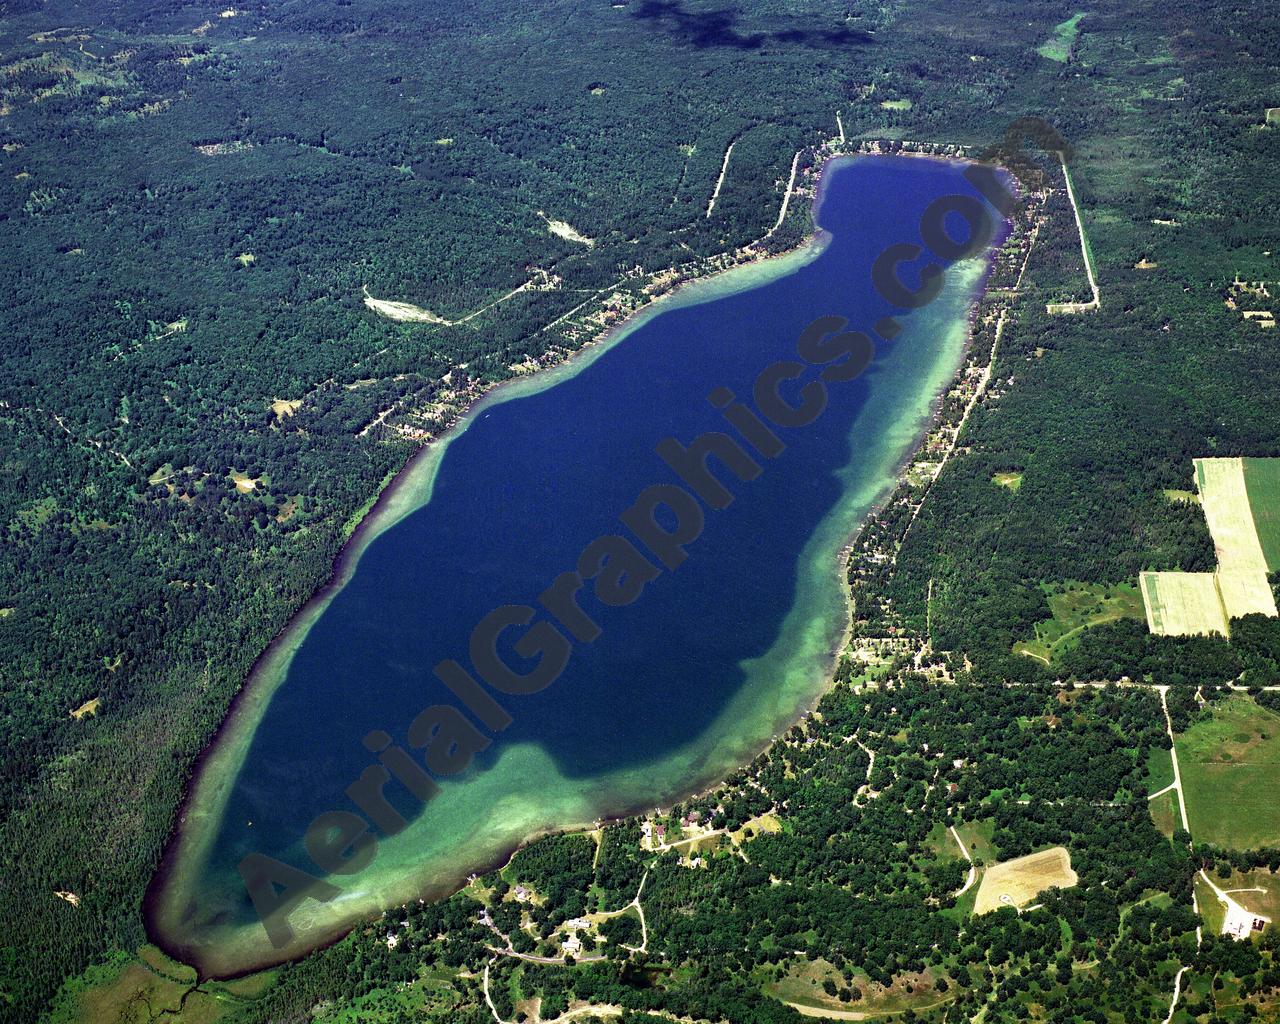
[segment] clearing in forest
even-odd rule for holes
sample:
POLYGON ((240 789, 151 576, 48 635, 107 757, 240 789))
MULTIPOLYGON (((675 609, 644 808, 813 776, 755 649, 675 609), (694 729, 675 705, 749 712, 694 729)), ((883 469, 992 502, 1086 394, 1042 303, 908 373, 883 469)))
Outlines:
POLYGON ((1037 52, 1043 57, 1063 64, 1069 59, 1072 47, 1078 35, 1080 21, 1085 17, 1085 12, 1076 12, 1068 19, 1055 26, 1053 36, 1038 48, 1037 52))
POLYGON ((1280 784, 1280 717, 1245 696, 1236 696, 1213 706, 1211 716, 1197 722, 1175 739, 1191 831, 1196 840, 1231 849, 1255 849, 1280 844, 1280 802, 1275 797, 1280 784))
POLYGON ((375 312, 395 321, 446 324, 446 320, 430 311, 406 302, 382 300, 372 297, 366 288, 364 292, 364 304, 375 312))
POLYGON ((275 415, 280 419, 293 415, 302 404, 302 400, 271 399, 270 406, 275 415))
POLYGON ((94 697, 70 712, 71 717, 77 720, 81 720, 87 716, 92 716, 96 715, 101 703, 101 697, 94 697))
POLYGON ((594 246, 595 240, 582 234, 566 221, 550 218, 540 209, 536 214, 543 219, 550 233, 566 240, 585 245, 589 248, 594 246))
POLYGON ((988 867, 983 876, 975 903, 974 914, 978 915, 1008 906, 1021 909, 1043 891, 1053 887, 1070 888, 1077 884, 1078 876, 1071 866, 1070 853, 1065 847, 1058 846, 988 867))
POLYGON ((1126 618, 1143 619, 1143 596, 1133 583, 1094 584, 1069 581, 1059 585, 1043 585, 1052 618, 1035 624, 1035 640, 1016 643, 1012 650, 1048 664, 1054 658, 1078 643, 1081 634, 1086 628, 1126 618))

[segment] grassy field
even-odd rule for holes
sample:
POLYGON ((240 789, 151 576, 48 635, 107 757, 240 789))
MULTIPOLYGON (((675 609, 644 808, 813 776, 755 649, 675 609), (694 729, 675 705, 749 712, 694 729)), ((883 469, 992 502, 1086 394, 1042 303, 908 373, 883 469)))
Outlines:
POLYGON ((1174 782, 1171 752, 1160 748, 1152 748, 1148 756, 1147 769, 1145 780, 1148 793, 1155 793, 1168 786, 1174 782))
POLYGON ((1266 869, 1259 869, 1246 872, 1233 872, 1228 879, 1215 878, 1216 883, 1246 909, 1269 918, 1274 922, 1280 922, 1280 876, 1266 869))
POLYGON ((1167 500, 1174 503, 1178 503, 1199 504, 1199 496, 1192 491, 1175 489, 1165 489, 1161 492, 1167 500))
POLYGON ((974 914, 983 914, 1005 906, 1024 907, 1043 891, 1052 887, 1069 888, 1078 883, 1077 875, 1071 867, 1070 854, 1066 848, 1059 846, 991 866, 986 869, 979 886, 974 908, 974 914))
POLYGON ((1216 633, 1226 635, 1228 628, 1214 573, 1144 572, 1139 578, 1148 624, 1152 633, 1159 635, 1184 635, 1216 633))
POLYGON ((1076 12, 1068 19, 1055 26, 1053 36, 1038 48, 1037 52, 1042 56, 1060 63, 1064 63, 1069 59, 1071 48, 1078 36, 1080 20, 1085 16, 1085 12, 1076 12))
POLYGON ((1143 600, 1138 588, 1129 582, 1112 585, 1068 582, 1057 586, 1044 585, 1052 618, 1046 622, 1036 623, 1036 640, 1016 643, 1013 648, 1015 653, 1022 653, 1048 664, 1058 655, 1078 642, 1081 632, 1089 627, 1126 618, 1143 619, 1143 600))
POLYGON ((1204 922, 1205 930, 1208 934, 1216 935, 1221 934, 1226 913, 1226 909, 1224 905, 1218 898, 1211 887, 1197 874, 1194 880, 1194 890, 1199 912, 1204 922))
POLYGON ((1011 472, 999 472, 994 474, 992 478, 992 482, 997 485, 1016 493, 1021 486, 1024 475, 1022 472, 1011 472))
POLYGON ((904 1014, 908 1009, 920 1012, 943 1005, 955 998, 959 990, 953 983, 946 994, 937 990, 936 983, 941 974, 936 968, 919 973, 903 973, 887 988, 874 983, 863 972, 855 972, 852 985, 862 991, 864 997, 854 1002, 844 1002, 827 994, 822 987, 823 981, 832 980, 838 987, 845 987, 841 974, 824 959, 812 960, 801 959, 782 979, 766 982, 763 987, 767 993, 783 1001, 815 1010, 852 1011, 869 1016, 904 1014))
POLYGON ((1176 740, 1191 829, 1195 839, 1230 848, 1249 849, 1280 844, 1280 800, 1275 799, 1280 782, 1280 717, 1264 709, 1247 697, 1234 697, 1214 708, 1211 718, 1196 723, 1176 740))
POLYGON ((1280 459, 1264 459, 1250 458, 1243 460, 1243 471, 1248 503, 1251 511, 1258 540, 1262 549, 1268 571, 1273 572, 1280 570, 1280 459))
POLYGON ((1159 831, 1170 839, 1180 824, 1176 795, 1173 791, 1169 791, 1149 800, 1149 808, 1153 822, 1159 831))
POLYGON ((110 1021, 125 1024, 164 1019, 180 1020, 194 1024, 214 1024, 233 1015, 238 1007, 242 1007, 265 993, 274 983, 276 972, 272 970, 225 982, 206 982, 198 986, 194 970, 169 958, 157 948, 144 945, 134 956, 122 953, 65 984, 47 1017, 49 1024, 97 1024, 110 1021))

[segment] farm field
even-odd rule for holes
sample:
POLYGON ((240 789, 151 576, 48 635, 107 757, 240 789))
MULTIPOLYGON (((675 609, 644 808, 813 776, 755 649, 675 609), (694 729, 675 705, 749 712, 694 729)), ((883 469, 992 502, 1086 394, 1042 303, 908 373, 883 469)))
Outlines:
POLYGON ((1154 635, 1184 635, 1218 633, 1226 636, 1228 626, 1214 573, 1144 572, 1139 578, 1149 628, 1154 635))
POLYGON ((1111 585, 1068 582, 1062 585, 1044 585, 1052 618, 1035 626, 1036 640, 1014 644, 1014 653, 1022 653, 1048 664, 1058 655, 1075 644, 1083 630, 1089 627, 1126 618, 1143 619, 1143 597, 1138 587, 1128 582, 1111 585))
POLYGON ((1176 738, 1176 742, 1192 834, 1196 839, 1229 848, 1252 849, 1280 843, 1280 803, 1275 796, 1280 779, 1280 716, 1258 706, 1251 698, 1235 697, 1213 708, 1211 717, 1198 722, 1176 738))
POLYGON ((991 866, 986 869, 979 887, 973 913, 979 915, 1007 906, 1022 907, 1030 902, 1040 893, 1052 887, 1068 888, 1077 884, 1078 878, 1071 866, 1069 850, 1059 846, 991 866))
POLYGON ((1215 575, 1223 607, 1228 620, 1255 613, 1273 617, 1277 615, 1275 600, 1267 575, 1263 572, 1255 570, 1236 571, 1220 569, 1215 575))
POLYGON ((1255 526, 1245 479, 1244 460, 1239 458, 1204 458, 1194 460, 1196 479, 1207 524, 1214 541, 1219 569, 1227 571, 1266 570, 1267 565, 1255 526))
MULTIPOLYGON (((1141 574, 1140 583, 1150 631, 1159 635, 1229 634, 1229 620, 1254 613, 1275 617, 1278 609, 1266 572, 1280 561, 1280 459, 1207 458, 1194 460, 1196 482, 1205 519, 1214 541, 1218 565, 1215 573, 1148 572, 1141 574), (1270 560, 1264 552, 1263 535, 1271 551, 1270 560)), ((1170 500, 1183 501, 1187 492, 1165 491, 1170 500)))
POLYGON ((1280 570, 1280 459, 1247 458, 1242 460, 1245 487, 1257 537, 1269 572, 1280 570))

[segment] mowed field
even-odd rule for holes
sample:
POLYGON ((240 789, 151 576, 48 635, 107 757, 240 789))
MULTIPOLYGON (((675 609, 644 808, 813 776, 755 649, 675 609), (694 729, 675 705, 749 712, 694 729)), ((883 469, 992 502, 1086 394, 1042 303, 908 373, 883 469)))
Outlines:
POLYGON ((1269 572, 1280 571, 1280 459, 1247 458, 1242 460, 1245 485, 1256 533, 1269 572))
POLYGON ((1234 871, 1226 881, 1215 875, 1217 884, 1249 911, 1268 917, 1274 922, 1280 922, 1280 876, 1264 868, 1244 872, 1234 871))
POLYGON ((1071 866, 1069 850, 1059 846, 988 867, 983 875, 975 902, 974 915, 983 914, 1006 906, 1023 907, 1032 902, 1037 895, 1051 887, 1068 888, 1077 884, 1079 878, 1071 866))
POLYGON ((1198 722, 1175 739, 1192 835, 1196 840, 1236 849, 1252 849, 1280 844, 1280 720, 1279 716, 1259 706, 1250 697, 1235 696, 1214 707, 1211 718, 1198 722))
POLYGON ((1229 629, 1214 573, 1142 572, 1140 582, 1149 628, 1154 635, 1187 635, 1217 633, 1225 635, 1229 629))

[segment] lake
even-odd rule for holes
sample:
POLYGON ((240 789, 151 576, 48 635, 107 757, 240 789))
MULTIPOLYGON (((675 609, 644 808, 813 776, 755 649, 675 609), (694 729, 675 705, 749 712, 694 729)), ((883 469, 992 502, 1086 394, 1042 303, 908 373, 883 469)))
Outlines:
POLYGON ((415 899, 445 897, 533 835, 674 802, 708 786, 749 760, 812 705, 825 687, 849 622, 840 549, 891 486, 963 356, 967 315, 985 279, 985 258, 949 263, 928 253, 898 270, 912 288, 926 263, 948 267, 939 297, 913 312, 888 304, 871 285, 873 260, 889 245, 921 242, 921 215, 939 196, 977 196, 958 163, 896 156, 831 160, 824 169, 814 242, 789 256, 725 272, 662 300, 570 364, 490 393, 452 434, 409 467, 354 540, 332 585, 308 605, 260 664, 205 758, 148 902, 148 930, 164 949, 213 976, 232 975, 302 954, 381 910, 415 899), (797 355, 803 331, 819 317, 840 317, 874 338, 874 358, 859 376, 822 346, 837 347, 838 320, 809 339, 805 360, 797 355), (723 493, 690 462, 680 477, 670 463, 706 432, 723 432, 743 456, 709 463, 723 493), (274 945, 249 896, 240 865, 269 899, 310 894, 273 920, 274 945), (495 610, 514 607, 498 640, 472 651, 471 632, 495 610), (823 390, 826 407, 806 425, 783 425, 785 406, 799 407, 823 390), (575 595, 562 578, 553 598, 539 602, 561 575, 575 570, 587 580, 575 595), (903 327, 890 342, 870 330, 889 314, 903 327), (328 813, 309 848, 304 838, 315 818, 328 813), (762 397, 758 378, 783 361, 762 397))

